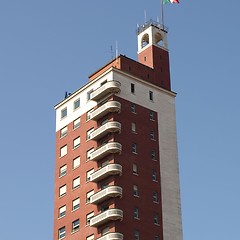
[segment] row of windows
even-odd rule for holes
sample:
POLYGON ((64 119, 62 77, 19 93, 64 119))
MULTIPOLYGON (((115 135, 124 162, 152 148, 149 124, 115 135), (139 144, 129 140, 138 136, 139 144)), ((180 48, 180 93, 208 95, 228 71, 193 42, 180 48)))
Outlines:
MULTIPOLYGON (((135 84, 131 83, 131 93, 135 94, 135 84)), ((149 100, 153 101, 153 92, 151 91, 149 91, 149 100)))

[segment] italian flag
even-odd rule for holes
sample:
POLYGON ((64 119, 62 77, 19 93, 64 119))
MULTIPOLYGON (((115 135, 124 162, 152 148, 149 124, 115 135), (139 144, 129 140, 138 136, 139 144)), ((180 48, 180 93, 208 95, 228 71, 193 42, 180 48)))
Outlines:
POLYGON ((174 4, 173 3, 179 4, 179 0, 163 0, 164 5, 165 4, 170 3, 174 4))

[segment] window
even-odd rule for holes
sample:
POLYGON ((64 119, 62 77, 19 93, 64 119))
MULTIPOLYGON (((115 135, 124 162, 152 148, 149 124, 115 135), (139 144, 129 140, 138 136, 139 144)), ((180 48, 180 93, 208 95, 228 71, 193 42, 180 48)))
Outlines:
POLYGON ((91 93, 93 92, 93 89, 88 92, 87 93, 87 101, 89 101, 91 97, 91 93))
POLYGON ((107 83, 107 80, 103 80, 105 81, 101 82, 100 86, 102 86, 107 83))
POLYGON ((152 111, 150 111, 150 120, 155 120, 154 116, 154 112, 152 111))
POLYGON ((132 123, 131 126, 132 132, 136 133, 136 123, 132 123))
POLYGON ((133 174, 138 174, 138 172, 137 165, 135 164, 133 164, 133 174))
POLYGON ((158 236, 154 236, 154 240, 160 240, 160 237, 158 236))
POLYGON ((90 202, 90 198, 93 194, 94 196, 94 190, 89 191, 86 195, 86 202, 89 203, 90 202))
POLYGON ((131 111, 132 113, 136 113, 136 106, 133 102, 131 105, 131 111))
POLYGON ((75 129, 79 127, 80 127, 80 118, 76 118, 78 119, 74 120, 73 125, 73 129, 75 129))
POLYGON ((60 157, 62 157, 66 155, 67 153, 67 145, 66 145, 60 148, 60 157))
POLYGON ((91 128, 91 129, 87 131, 87 140, 90 140, 91 136, 91 134, 94 130, 94 128, 91 128))
POLYGON ((72 222, 72 232, 74 232, 78 231, 80 226, 79 219, 78 219, 72 222))
POLYGON ((61 218, 65 216, 66 214, 66 205, 63 206, 59 208, 59 213, 58 217, 61 218))
POLYGON ((134 142, 132 145, 132 153, 136 154, 137 152, 137 146, 134 142))
POLYGON ((94 217, 94 212, 92 212, 86 215, 86 224, 89 225, 90 223, 91 218, 94 217))
POLYGON ((155 139, 155 134, 153 130, 151 130, 150 133, 150 139, 153 140, 155 139))
POLYGON ((131 83, 131 93, 135 93, 135 84, 131 83))
POLYGON ((92 170, 87 171, 86 177, 86 181, 90 181, 90 177, 92 174, 93 172, 94 174, 94 169, 90 169, 92 170))
POLYGON ((60 136, 61 138, 66 136, 67 134, 67 128, 68 130, 67 126, 63 128, 60 130, 60 136))
POLYGON ((134 207, 134 218, 137 219, 139 218, 139 211, 138 207, 134 207))
POLYGON ((151 152, 151 158, 152 160, 156 160, 156 153, 154 149, 152 149, 151 152))
POLYGON ((80 208, 80 198, 76 198, 76 199, 72 201, 72 211, 74 211, 80 208))
POLYGON ((59 177, 62 177, 66 175, 67 171, 67 165, 62 165, 64 166, 60 167, 59 173, 59 177))
POLYGON ((67 108, 65 108, 61 110, 61 119, 65 118, 67 115, 67 108))
POLYGON ((154 224, 157 224, 158 226, 159 222, 159 216, 156 212, 154 215, 154 224))
POLYGON ((61 228, 58 230, 58 239, 62 239, 65 238, 66 234, 65 226, 61 228))
POLYGON ((102 190, 108 187, 109 186, 108 182, 104 182, 102 183, 101 184, 101 190, 102 190))
POLYGON ((139 231, 137 230, 135 230, 134 233, 134 240, 139 240, 140 239, 139 235, 139 231))
POLYGON ((92 235, 87 237, 86 240, 94 240, 94 234, 92 235))
POLYGON ((78 158, 73 159, 73 169, 74 169, 80 166, 80 156, 76 157, 78 158))
POLYGON ((158 202, 158 193, 154 191, 153 194, 153 202, 158 202))
POLYGON ((80 106, 80 99, 76 99, 78 100, 75 100, 73 105, 74 109, 75 110, 79 108, 80 106))
POLYGON ((80 177, 78 177, 73 180, 72 189, 76 189, 77 188, 80 186, 80 177))
POLYGON ((138 186, 137 185, 133 185, 133 195, 137 197, 139 196, 138 186))
POLYGON ((91 159, 91 155, 93 151, 94 153, 94 148, 93 148, 87 151, 87 160, 90 160, 91 159))
POLYGON ((67 191, 66 186, 67 185, 64 185, 60 187, 59 190, 59 197, 61 197, 65 195, 66 195, 66 189, 67 191))
POLYGON ((80 137, 77 137, 77 138, 73 140, 73 149, 75 149, 80 146, 80 137))
POLYGON ((109 209, 109 205, 107 204, 103 205, 101 207, 101 212, 107 211, 109 209))
POLYGON ((109 164, 109 160, 102 162, 101 166, 102 168, 108 165, 109 164))
POLYGON ((153 92, 151 91, 149 91, 149 98, 152 102, 153 100, 153 92))
POLYGON ((152 173, 152 179, 153 181, 157 181, 157 174, 156 170, 153 170, 152 173))
POLYGON ((107 227, 103 229, 102 230, 101 232, 102 236, 107 234, 109 231, 109 227, 107 227))
POLYGON ((87 112, 87 120, 90 120, 91 119, 91 115, 94 110, 95 109, 91 109, 91 110, 87 112))

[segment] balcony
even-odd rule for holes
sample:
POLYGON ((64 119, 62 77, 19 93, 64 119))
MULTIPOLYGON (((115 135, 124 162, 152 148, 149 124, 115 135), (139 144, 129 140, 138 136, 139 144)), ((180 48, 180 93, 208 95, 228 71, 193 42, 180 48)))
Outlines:
POLYGON ((104 116, 105 115, 110 112, 120 112, 121 106, 121 104, 117 101, 110 101, 100 106, 90 114, 90 119, 93 120, 97 120, 104 116))
POLYGON ((123 240, 123 234, 119 233, 109 233, 99 238, 96 239, 98 240, 123 240))
POLYGON ((108 187, 96 193, 90 197, 90 203, 95 204, 96 204, 105 200, 112 197, 122 197, 122 188, 118 186, 108 186, 108 187))
POLYGON ((95 182, 97 182, 109 176, 114 175, 119 175, 117 174, 121 175, 122 173, 122 166, 118 164, 110 164, 106 166, 102 168, 101 168, 93 173, 92 173, 90 177, 90 181, 95 182))
POLYGON ((123 211, 119 209, 109 209, 95 216, 90 219, 90 226, 97 227, 109 221, 114 220, 122 220, 123 218, 123 211))
POLYGON ((108 122, 103 125, 102 126, 98 128, 90 134, 90 139, 95 140, 97 140, 101 138, 107 134, 111 132, 120 132, 121 130, 121 124, 119 122, 113 121, 112 122, 108 122))
POLYGON ((94 151, 92 152, 90 156, 90 160, 92 160, 96 161, 108 155, 109 154, 114 153, 118 153, 120 154, 122 149, 122 145, 120 143, 114 142, 110 142, 98 148, 94 151))
POLYGON ((107 82, 101 86, 93 92, 92 92, 90 97, 91 99, 92 100, 97 101, 99 100, 110 93, 116 93, 120 92, 120 86, 121 86, 120 82, 116 81, 110 81, 108 82, 107 82))

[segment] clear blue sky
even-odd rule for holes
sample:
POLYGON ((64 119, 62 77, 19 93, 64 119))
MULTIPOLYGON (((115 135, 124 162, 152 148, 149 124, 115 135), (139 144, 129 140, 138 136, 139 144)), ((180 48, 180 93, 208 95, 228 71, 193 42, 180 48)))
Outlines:
MULTIPOLYGON (((65 91, 74 91, 85 83, 89 75, 111 59, 111 48, 117 39, 120 53, 136 59, 137 45, 135 32, 137 23, 144 23, 144 9, 147 13, 147 18, 157 19, 160 14, 160 0, 124 0, 120 1, 106 0, 0 0, 0 88, 1 116, 0 120, 1 132, 1 170, 0 179, 1 184, 0 205, 0 239, 48 240, 52 239, 53 223, 53 186, 55 151, 55 118, 54 105, 63 99, 65 91)), ((240 239, 240 150, 240 119, 240 79, 239 74, 240 62, 239 1, 189 1, 181 0, 181 5, 165 5, 165 23, 169 28, 169 43, 171 67, 172 89, 178 93, 176 101, 179 156, 184 240, 231 240, 240 239)))

